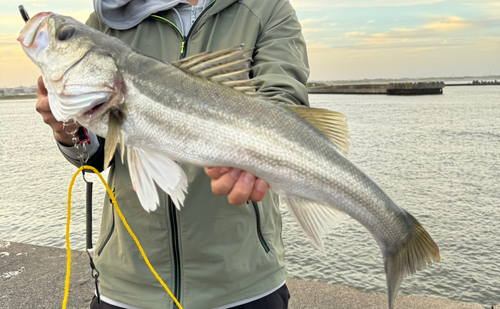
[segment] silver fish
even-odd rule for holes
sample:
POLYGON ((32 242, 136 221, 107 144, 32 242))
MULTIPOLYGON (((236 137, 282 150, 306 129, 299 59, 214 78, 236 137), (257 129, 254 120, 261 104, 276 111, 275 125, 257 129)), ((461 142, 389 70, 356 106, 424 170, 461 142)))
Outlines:
POLYGON ((213 53, 203 53, 169 65, 137 53, 120 41, 93 30, 71 18, 49 13, 40 13, 29 21, 18 38, 27 54, 40 68, 49 93, 50 108, 59 121, 75 119, 97 134, 106 138, 106 162, 110 160, 117 147, 122 155, 126 152, 132 182, 142 205, 148 211, 154 211, 158 205, 155 183, 171 196, 178 208, 182 205, 187 187, 186 175, 175 161, 201 166, 229 166, 246 170, 267 181, 272 189, 288 207, 308 237, 320 250, 324 250, 323 235, 348 215, 360 222, 373 236, 382 251, 387 279, 390 309, 393 305, 402 280, 433 261, 440 261, 439 249, 430 236, 413 216, 398 206, 367 176, 345 157, 350 143, 344 116, 333 111, 281 104, 262 97, 248 78, 249 60, 245 55, 250 51, 237 47, 213 53))

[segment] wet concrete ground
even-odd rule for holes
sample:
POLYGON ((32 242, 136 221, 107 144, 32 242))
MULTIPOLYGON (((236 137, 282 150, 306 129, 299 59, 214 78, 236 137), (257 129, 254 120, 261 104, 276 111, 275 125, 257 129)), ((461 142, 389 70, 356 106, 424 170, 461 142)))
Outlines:
MULTIPOLYGON (((63 300, 66 269, 66 251, 63 249, 30 245, 12 242, 0 241, 0 308, 6 309, 23 308, 60 308, 63 300)), ((291 293, 289 309, 313 309, 318 308, 345 309, 387 309, 387 294, 379 294, 365 293, 349 287, 299 280, 289 279, 287 283, 291 293)), ((89 260, 86 252, 72 251, 72 265, 68 308, 88 308, 94 292, 94 284, 90 274, 89 260)), ((452 301, 447 299, 434 298, 411 296, 399 296, 394 308, 421 309, 483 309, 482 305, 452 301)), ((500 305, 494 308, 500 309, 500 305)))

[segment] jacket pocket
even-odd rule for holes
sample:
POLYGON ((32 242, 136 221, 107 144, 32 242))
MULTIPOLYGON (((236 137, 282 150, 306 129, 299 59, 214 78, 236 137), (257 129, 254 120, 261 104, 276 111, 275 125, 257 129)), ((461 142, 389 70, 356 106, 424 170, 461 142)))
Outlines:
POLYGON ((259 208, 257 203, 252 201, 252 203, 256 216, 256 222, 257 234, 260 242, 266 253, 270 253, 270 249, 263 236, 262 233, 261 229, 260 214, 259 208))

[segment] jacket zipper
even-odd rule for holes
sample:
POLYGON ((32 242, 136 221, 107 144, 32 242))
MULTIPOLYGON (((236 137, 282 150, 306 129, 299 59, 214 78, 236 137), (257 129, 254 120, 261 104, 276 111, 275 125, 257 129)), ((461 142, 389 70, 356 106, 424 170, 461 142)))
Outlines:
MULTIPOLYGON (((168 205, 170 216, 170 222, 172 239, 170 240, 172 241, 174 269, 174 290, 173 294, 180 303, 181 287, 181 266, 180 259, 179 236, 176 209, 172 202, 170 196, 168 196, 168 205)), ((187 43, 188 39, 194 28, 198 22, 208 9, 212 7, 216 0, 213 0, 202 12, 195 21, 192 25, 189 32, 187 36, 184 36, 182 32, 175 24, 163 17, 156 15, 152 15, 150 16, 161 20, 166 22, 175 28, 182 38, 180 55, 180 59, 185 58, 187 51, 187 43)), ((177 305, 173 302, 173 308, 176 309, 177 305)))
POLYGON ((182 59, 186 57, 187 50, 188 40, 193 31, 193 30, 201 18, 213 5, 216 1, 217 0, 213 0, 205 7, 193 24, 192 24, 188 33, 187 36, 183 37, 182 47, 181 50, 181 54, 180 59, 182 59))
MULTIPOLYGON (((115 223, 114 208, 114 207, 112 202, 110 198, 111 203, 112 217, 112 225, 110 231, 102 245, 100 249, 98 250, 97 255, 100 256, 103 250, 109 241, 111 237, 114 232, 115 223)), ((113 194, 115 192, 114 188, 113 190, 113 194)))
POLYGON ((214 0, 206 6, 192 25, 189 32, 186 37, 184 36, 181 30, 173 23, 167 19, 163 17, 156 15, 152 15, 150 16, 161 20, 166 22, 175 28, 182 38, 180 55, 180 59, 182 59, 186 57, 187 49, 187 42, 190 35, 195 26, 201 18, 213 5, 216 1, 217 0, 214 0))
POLYGON ((257 234, 260 242, 266 253, 270 253, 270 249, 264 238, 262 234, 260 222, 260 213, 259 208, 257 203, 252 201, 253 206, 256 216, 257 230, 257 234))
MULTIPOLYGON (((176 209, 169 195, 168 197, 168 205, 170 216, 171 236, 172 246, 173 250, 172 250, 174 266, 174 289, 173 293, 176 299, 180 302, 181 288, 181 268, 180 257, 179 234, 178 229, 176 209)), ((173 304, 173 308, 176 309, 178 308, 174 301, 173 304)))
POLYGON ((184 51, 185 37, 180 29, 173 23, 167 19, 163 17, 156 15, 151 15, 151 17, 161 20, 169 24, 173 27, 175 28, 182 38, 181 49, 180 54, 182 55, 184 51))

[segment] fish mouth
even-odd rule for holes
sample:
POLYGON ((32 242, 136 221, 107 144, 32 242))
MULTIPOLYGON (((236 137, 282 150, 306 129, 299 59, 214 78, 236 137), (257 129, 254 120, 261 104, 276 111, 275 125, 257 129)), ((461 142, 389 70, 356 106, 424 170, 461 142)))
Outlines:
POLYGON ((111 103, 112 94, 110 93, 102 93, 100 94, 104 96, 99 99, 94 101, 90 108, 77 117, 77 121, 81 123, 82 124, 89 124, 92 120, 97 118, 101 115, 107 111, 108 107, 111 103))
POLYGON ((36 15, 30 19, 26 22, 25 26, 21 31, 19 36, 17 39, 22 45, 23 47, 28 48, 32 47, 33 43, 35 42, 37 37, 42 30, 46 28, 48 19, 54 13, 50 12, 41 12, 36 15))
POLYGON ((49 97, 49 104, 54 117, 59 121, 66 121, 71 118, 76 118, 76 120, 82 124, 88 124, 91 120, 96 118, 106 111, 107 106, 114 94, 106 91, 91 92, 77 95, 59 95, 54 91, 52 83, 45 83, 45 84, 47 88, 49 97))
POLYGON ((83 114, 82 116, 86 117, 90 117, 94 115, 94 114, 98 114, 102 108, 106 105, 106 102, 102 102, 104 103, 99 103, 93 107, 89 110, 84 113, 83 114))

